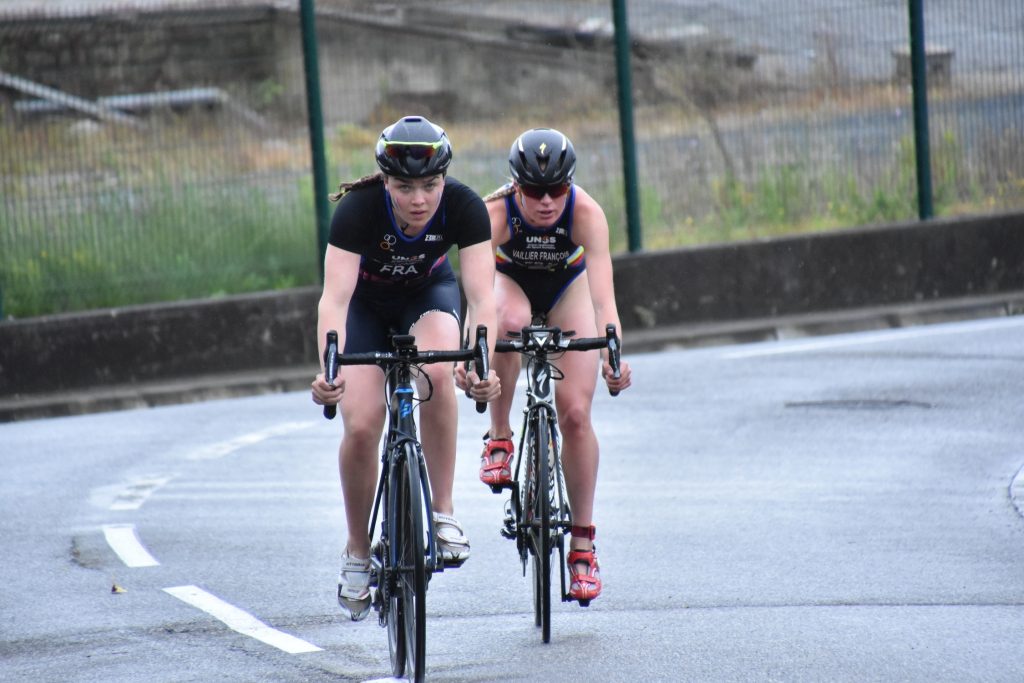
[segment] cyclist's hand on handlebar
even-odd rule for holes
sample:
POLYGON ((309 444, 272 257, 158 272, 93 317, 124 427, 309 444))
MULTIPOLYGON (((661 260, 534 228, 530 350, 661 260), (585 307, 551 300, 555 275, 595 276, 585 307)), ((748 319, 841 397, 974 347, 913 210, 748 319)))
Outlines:
MULTIPOLYGON (((454 368, 453 375, 455 383, 459 390, 466 391, 469 385, 467 371, 464 365, 460 363, 456 363, 454 368)), ((474 372, 474 377, 476 376, 474 372)))
POLYGON ((468 385, 470 397, 476 401, 482 403, 486 403, 491 402, 498 398, 501 392, 500 380, 493 369, 489 370, 486 380, 481 380, 474 370, 466 373, 465 369, 461 367, 456 369, 456 383, 459 384, 459 378, 460 370, 463 377, 463 384, 458 385, 463 389, 468 385))
POLYGON ((322 372, 316 376, 311 385, 313 402, 319 405, 334 405, 340 402, 343 393, 345 388, 345 380, 339 375, 335 380, 334 386, 326 382, 324 373, 322 372))
POLYGON ((610 391, 619 392, 631 386, 631 370, 627 361, 620 358, 620 377, 615 379, 613 370, 609 362, 605 360, 602 363, 602 375, 610 391))

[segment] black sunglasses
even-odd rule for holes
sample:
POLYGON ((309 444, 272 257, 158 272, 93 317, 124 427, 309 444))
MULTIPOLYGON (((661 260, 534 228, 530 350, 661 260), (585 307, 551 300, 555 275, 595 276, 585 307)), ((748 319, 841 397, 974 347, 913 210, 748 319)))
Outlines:
POLYGON ((546 194, 553 199, 557 199, 565 195, 571 187, 571 183, 563 183, 554 185, 533 185, 519 184, 518 186, 525 196, 535 200, 541 200, 546 194))

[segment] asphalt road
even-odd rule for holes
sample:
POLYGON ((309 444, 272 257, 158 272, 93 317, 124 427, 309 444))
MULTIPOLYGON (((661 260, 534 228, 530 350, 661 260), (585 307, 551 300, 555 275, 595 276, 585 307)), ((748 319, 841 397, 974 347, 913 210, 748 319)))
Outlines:
MULTIPOLYGON (((636 386, 616 399, 599 394, 594 411, 604 451, 596 517, 606 594, 588 608, 556 604, 552 643, 543 645, 533 624, 529 582, 522 577, 511 543, 497 536, 503 501, 476 482, 476 457, 485 423, 467 400, 462 411, 455 504, 473 542, 474 556, 463 568, 434 577, 429 591, 428 668, 433 681, 1024 681, 1024 435, 1020 386, 1024 385, 1024 317, 1013 317, 854 334, 631 356, 636 386)), ((367 681, 386 678, 387 634, 373 622, 345 623, 334 604, 333 585, 344 530, 334 460, 340 424, 324 422, 304 392, 0 425, 0 679, 11 681, 367 681)))

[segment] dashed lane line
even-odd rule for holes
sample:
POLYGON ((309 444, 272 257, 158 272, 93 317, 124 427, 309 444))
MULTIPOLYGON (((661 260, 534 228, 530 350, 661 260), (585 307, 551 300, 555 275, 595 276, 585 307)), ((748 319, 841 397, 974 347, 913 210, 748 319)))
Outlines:
POLYGON ((262 430, 242 435, 229 440, 208 445, 192 452, 186 456, 188 460, 205 460, 221 458, 242 448, 268 439, 311 427, 318 423, 314 421, 302 421, 300 422, 287 422, 272 426, 262 430))
POLYGON ((171 477, 152 477, 132 482, 117 494, 109 509, 115 511, 138 510, 155 491, 170 481, 171 477))
POLYGON ((319 647, 301 639, 268 626, 250 614, 193 585, 188 585, 163 589, 169 594, 203 611, 219 620, 234 631, 253 638, 290 654, 297 654, 320 651, 319 647))
POLYGON ((134 568, 158 566, 159 562, 151 555, 138 538, 134 524, 116 524, 103 526, 103 533, 108 543, 126 566, 134 568))
POLYGON ((1012 479, 1008 490, 1011 501, 1021 517, 1024 517, 1024 466, 1022 466, 1012 479))

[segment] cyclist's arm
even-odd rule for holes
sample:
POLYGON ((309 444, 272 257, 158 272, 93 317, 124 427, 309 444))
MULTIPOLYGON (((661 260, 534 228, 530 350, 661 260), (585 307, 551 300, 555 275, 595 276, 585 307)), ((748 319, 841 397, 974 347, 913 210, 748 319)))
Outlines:
POLYGON ((331 392, 323 380, 323 354, 327 330, 335 330, 338 334, 338 349, 343 350, 345 346, 345 326, 349 304, 357 282, 360 258, 358 254, 341 249, 332 245, 327 245, 324 264, 324 287, 318 306, 317 345, 321 367, 321 373, 314 382, 314 393, 320 398, 329 402, 333 399, 340 397, 340 391, 331 392))
MULTIPOLYGON (((462 284, 467 304, 466 320, 471 344, 478 325, 485 325, 488 331, 488 344, 489 354, 493 359, 493 350, 497 317, 494 293, 494 258, 490 240, 459 249, 459 256, 462 284)), ((497 382, 492 372, 492 379, 497 382)))
POLYGON ((504 199, 497 199, 486 203, 491 225, 491 233, 492 237, 491 242, 492 250, 496 252, 497 248, 509 241, 510 237, 507 221, 508 221, 506 205, 504 199))
POLYGON ((584 247, 590 293, 594 310, 596 328, 599 334, 603 334, 606 324, 614 324, 621 339, 622 331, 616 304, 609 241, 609 227, 603 210, 594 200, 577 186, 576 220, 572 230, 575 241, 584 247))
MULTIPOLYGON (((494 303, 494 312, 493 324, 488 324, 488 349, 492 360, 496 341, 500 336, 497 330, 496 300, 494 298, 494 277, 495 249, 509 239, 505 227, 505 205, 502 199, 493 199, 485 203, 489 215, 492 237, 490 242, 483 243, 487 248, 486 257, 490 264, 490 282, 488 294, 494 303)), ((474 318, 467 309, 467 318, 464 322, 463 336, 471 345, 475 337, 475 327, 474 318)), ((466 389, 466 372, 462 365, 458 365, 455 372, 456 385, 461 389, 466 389)), ((466 265, 461 266, 463 273, 463 288, 468 303, 469 295, 465 272, 466 265)), ((460 250, 460 263, 465 260, 460 250)), ((481 271, 485 267, 481 263, 481 271)))
MULTIPOLYGON (((509 235, 506 227, 506 213, 504 200, 496 199, 486 202, 486 206, 489 216, 491 227, 491 242, 487 243, 489 250, 487 257, 490 263, 490 276, 489 294, 494 304, 494 324, 497 325, 496 300, 494 296, 495 262, 495 255, 498 247, 508 241, 509 235)), ((463 335, 472 342, 476 328, 473 317, 467 312, 467 319, 464 324, 463 335)), ((495 343, 501 336, 493 325, 488 325, 488 348, 493 355, 495 343)), ((460 260, 464 258, 460 250, 460 260)), ((466 290, 465 275, 463 285, 466 290)), ((467 292, 466 296, 468 301, 469 297, 467 292)))
MULTIPOLYGON (((576 221, 573 227, 575 240, 584 247, 588 280, 598 334, 603 334, 607 324, 613 324, 621 341, 623 334, 616 303, 610 248, 609 229, 605 214, 595 200, 577 187, 576 221)), ((627 362, 620 360, 620 377, 614 378, 606 349, 602 349, 602 375, 611 390, 617 392, 631 386, 631 372, 627 362)))

